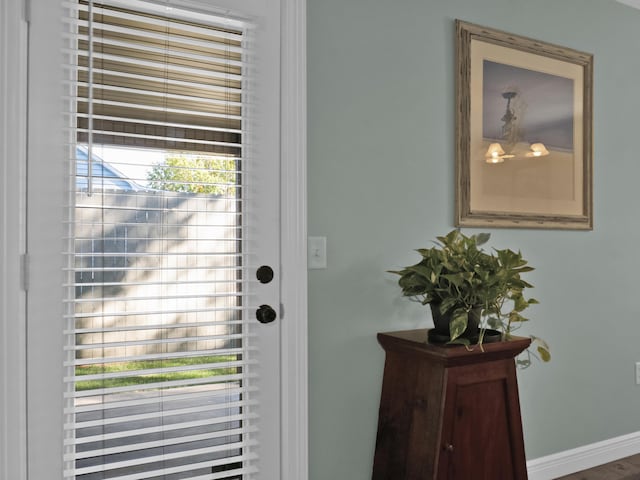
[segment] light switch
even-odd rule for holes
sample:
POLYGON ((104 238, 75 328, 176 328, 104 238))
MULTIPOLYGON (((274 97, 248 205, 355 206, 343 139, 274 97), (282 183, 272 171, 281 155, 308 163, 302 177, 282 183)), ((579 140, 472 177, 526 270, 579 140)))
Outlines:
POLYGON ((308 269, 323 269, 327 268, 326 237, 308 237, 308 269))

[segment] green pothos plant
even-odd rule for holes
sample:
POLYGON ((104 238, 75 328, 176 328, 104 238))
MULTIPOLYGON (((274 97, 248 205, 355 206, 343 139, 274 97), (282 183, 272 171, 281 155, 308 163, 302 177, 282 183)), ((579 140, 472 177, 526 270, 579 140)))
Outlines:
MULTIPOLYGON (((522 274, 534 270, 523 257, 521 253, 508 249, 494 249, 489 254, 481 248, 491 237, 488 233, 466 236, 458 230, 453 230, 446 235, 438 237, 434 247, 417 249, 422 261, 398 271, 389 271, 400 276, 398 283, 404 296, 439 309, 440 313, 449 316, 450 343, 457 343, 469 346, 469 340, 462 336, 468 326, 471 309, 481 308, 481 319, 478 342, 481 346, 487 329, 499 330, 504 340, 508 340, 516 330, 530 320, 522 314, 529 306, 539 303, 535 298, 525 298, 524 289, 534 287, 522 278, 522 274)), ((532 355, 544 361, 550 361, 549 346, 539 337, 531 336, 532 345, 518 362, 522 366, 530 365, 532 355)))

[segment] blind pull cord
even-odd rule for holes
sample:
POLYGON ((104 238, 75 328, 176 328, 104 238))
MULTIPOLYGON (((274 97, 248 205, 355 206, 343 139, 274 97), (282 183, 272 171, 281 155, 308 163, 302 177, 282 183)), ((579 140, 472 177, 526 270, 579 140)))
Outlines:
POLYGON ((88 167, 87 188, 87 194, 90 198, 93 194, 93 56, 93 0, 88 0, 88 89, 87 93, 88 117, 88 143, 87 150, 88 158, 87 163, 88 167))

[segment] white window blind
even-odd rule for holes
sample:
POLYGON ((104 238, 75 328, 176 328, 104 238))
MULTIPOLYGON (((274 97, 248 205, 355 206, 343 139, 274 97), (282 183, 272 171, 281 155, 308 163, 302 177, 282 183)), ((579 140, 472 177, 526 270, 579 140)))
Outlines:
POLYGON ((69 71, 70 175, 67 282, 65 410, 65 479, 212 479, 241 480, 251 471, 252 447, 250 360, 244 322, 242 190, 244 27, 239 21, 200 11, 190 12, 150 2, 109 0, 66 3, 69 71), (162 153, 164 161, 142 169, 138 160, 146 152, 162 153), (107 162, 105 152, 115 147, 116 154, 107 162))

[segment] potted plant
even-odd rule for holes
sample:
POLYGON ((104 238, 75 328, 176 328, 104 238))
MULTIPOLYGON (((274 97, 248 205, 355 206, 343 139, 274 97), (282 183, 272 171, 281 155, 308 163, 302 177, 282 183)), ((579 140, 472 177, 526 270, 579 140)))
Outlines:
MULTIPOLYGON (((533 270, 519 252, 508 249, 493 249, 493 253, 487 253, 481 247, 491 238, 488 233, 466 236, 458 230, 453 230, 445 236, 438 237, 435 247, 416 250, 422 257, 421 262, 398 271, 389 271, 400 276, 398 283, 404 295, 431 307, 434 329, 429 332, 429 340, 468 345, 489 341, 490 336, 505 340, 524 322, 529 320, 521 313, 531 305, 539 302, 533 298, 524 298, 524 289, 534 287, 521 278, 522 274, 533 270)), ((532 336, 541 360, 550 360, 549 348, 543 340, 532 336)), ((530 364, 530 357, 519 363, 530 364)))

